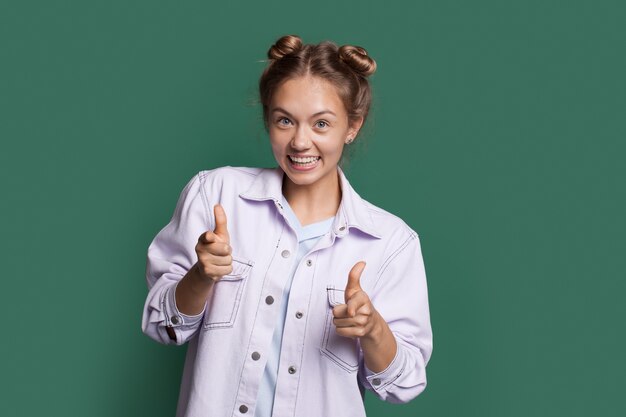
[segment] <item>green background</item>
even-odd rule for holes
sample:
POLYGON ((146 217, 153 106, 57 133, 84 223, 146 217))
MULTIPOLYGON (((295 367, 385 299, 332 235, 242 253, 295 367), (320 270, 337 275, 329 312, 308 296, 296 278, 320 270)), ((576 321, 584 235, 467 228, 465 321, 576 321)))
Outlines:
POLYGON ((408 405, 385 404, 368 393, 365 403, 370 416, 625 416, 625 271, 626 33, 626 7, 622 1, 501 1, 333 2, 91 1, 7 1, 0 3, 0 208, 2 284, 0 310, 2 320, 0 413, 6 416, 173 416, 185 349, 159 345, 141 333, 140 319, 147 290, 144 275, 146 250, 152 238, 169 220, 182 187, 197 171, 222 166, 274 166, 255 91, 268 47, 282 34, 297 33, 307 42, 330 40, 364 46, 379 65, 373 78, 374 104, 368 125, 346 171, 354 187, 365 199, 400 216, 420 234, 428 278, 434 341, 426 391, 408 405))

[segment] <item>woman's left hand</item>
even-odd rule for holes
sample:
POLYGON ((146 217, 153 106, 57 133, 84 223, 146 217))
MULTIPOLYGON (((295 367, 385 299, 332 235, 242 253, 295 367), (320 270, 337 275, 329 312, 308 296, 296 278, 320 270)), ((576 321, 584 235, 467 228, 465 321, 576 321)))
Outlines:
POLYGON ((349 273, 348 280, 344 294, 345 304, 338 305, 333 308, 333 322, 336 327, 336 332, 341 336, 353 338, 365 338, 376 339, 376 336, 380 334, 380 322, 382 318, 376 310, 370 300, 369 296, 363 290, 360 285, 360 277, 365 267, 365 262, 361 261, 354 265, 349 273))
POLYGON ((360 277, 366 263, 361 261, 354 265, 349 274, 344 296, 345 304, 337 305, 333 309, 334 322, 337 334, 354 339, 358 338, 363 352, 365 364, 372 372, 380 372, 387 368, 397 353, 397 343, 394 335, 384 319, 372 304, 369 297, 360 286, 360 277))

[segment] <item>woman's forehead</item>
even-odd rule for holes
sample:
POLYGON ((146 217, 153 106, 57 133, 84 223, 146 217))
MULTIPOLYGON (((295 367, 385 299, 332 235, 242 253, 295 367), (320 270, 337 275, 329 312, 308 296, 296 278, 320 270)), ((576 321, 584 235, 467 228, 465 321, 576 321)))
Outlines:
POLYGON ((277 109, 281 110, 295 116, 303 116, 307 117, 322 112, 331 112, 338 116, 345 113, 345 109, 342 101, 335 87, 327 81, 318 77, 305 76, 287 80, 279 86, 273 96, 270 111, 277 109))

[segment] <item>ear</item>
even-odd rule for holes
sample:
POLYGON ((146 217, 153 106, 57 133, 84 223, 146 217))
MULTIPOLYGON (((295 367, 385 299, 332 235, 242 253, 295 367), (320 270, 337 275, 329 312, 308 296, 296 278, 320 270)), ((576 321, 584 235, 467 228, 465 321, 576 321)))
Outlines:
POLYGON ((348 137, 354 140, 363 124, 364 120, 362 116, 355 119, 354 119, 349 122, 348 137))

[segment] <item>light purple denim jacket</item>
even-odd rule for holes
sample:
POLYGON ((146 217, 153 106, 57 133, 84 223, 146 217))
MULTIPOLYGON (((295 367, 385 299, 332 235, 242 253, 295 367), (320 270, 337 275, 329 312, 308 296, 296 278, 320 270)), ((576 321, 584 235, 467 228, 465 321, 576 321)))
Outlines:
MULTIPOLYGON (((283 170, 279 168, 255 168, 227 166, 200 172, 191 179, 182 192, 171 220, 156 236, 147 250, 147 280, 149 291, 143 311, 142 328, 147 335, 163 344, 182 344, 189 341, 176 416, 220 417, 227 416, 254 416, 257 395, 280 306, 281 299, 298 243, 296 235, 285 219, 281 203, 283 170), (197 261, 195 246, 200 235, 207 230, 214 230, 213 206, 219 203, 225 208, 233 256, 233 271, 215 284, 203 312, 195 317, 178 312, 174 296, 176 284, 197 261), (176 340, 170 340, 165 326, 174 329, 176 340)), ((288 301, 274 405, 273 417, 365 417, 363 399, 365 388, 381 399, 394 403, 405 403, 416 397, 426 386, 425 368, 433 349, 426 280, 418 235, 400 218, 361 199, 338 166, 342 199, 330 232, 323 236, 297 267, 288 301), (360 260, 367 262, 359 283, 389 326, 397 341, 397 354, 386 370, 375 373, 366 368, 358 340, 337 335, 332 319, 332 306, 344 303, 344 293, 350 268, 360 260)))

